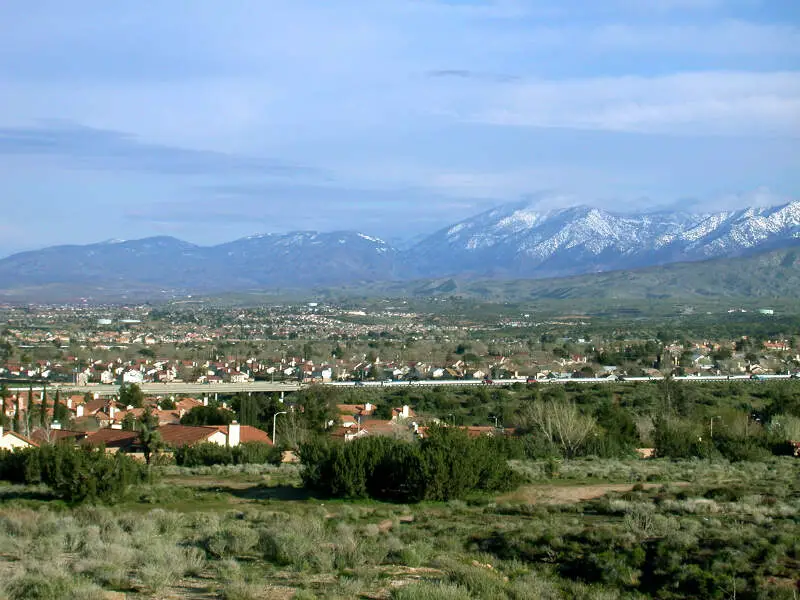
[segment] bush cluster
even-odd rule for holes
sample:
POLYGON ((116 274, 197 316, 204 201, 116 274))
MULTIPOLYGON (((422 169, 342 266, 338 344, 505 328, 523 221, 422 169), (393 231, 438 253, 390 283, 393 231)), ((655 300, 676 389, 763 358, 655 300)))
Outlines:
POLYGON ((471 439, 461 430, 442 427, 431 427, 421 442, 409 442, 383 437, 369 437, 345 443, 335 443, 319 440, 301 446, 300 457, 304 466, 303 479, 307 487, 329 496, 351 498, 370 498, 403 502, 417 502, 423 500, 448 500, 462 498, 474 491, 496 491, 510 489, 519 483, 519 476, 508 467, 509 456, 504 450, 504 445, 488 437, 471 439))
POLYGON ((212 443, 204 443, 191 446, 177 447, 174 454, 175 462, 178 466, 193 467, 221 465, 262 464, 279 464, 281 460, 281 451, 276 447, 260 443, 244 443, 232 448, 212 443))
POLYGON ((731 461, 762 461, 773 455, 791 455, 793 451, 792 445, 771 432, 762 430, 752 435, 740 435, 724 430, 715 434, 713 438, 706 434, 698 423, 683 419, 673 418, 660 418, 655 421, 654 438, 654 445, 657 456, 672 458, 724 458, 731 461))
POLYGON ((145 467, 125 454, 107 454, 104 449, 78 448, 58 444, 12 451, 0 451, 0 479, 23 484, 45 484, 59 497, 70 502, 93 502, 114 503, 122 498, 130 485, 146 481, 147 475, 145 467))

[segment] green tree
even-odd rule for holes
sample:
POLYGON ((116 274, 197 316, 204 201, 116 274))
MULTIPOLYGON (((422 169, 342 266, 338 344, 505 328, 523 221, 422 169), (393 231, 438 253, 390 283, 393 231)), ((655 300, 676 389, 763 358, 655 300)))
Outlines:
POLYGON ((128 431, 132 431, 136 430, 137 426, 136 419, 132 412, 127 412, 123 418, 121 423, 122 429, 128 431))
POLYGON ((61 402, 60 395, 60 390, 56 390, 53 407, 53 421, 60 423, 63 427, 68 424, 71 416, 69 411, 65 405, 61 402))
POLYGON ((197 426, 220 425, 226 425, 231 423, 235 416, 233 412, 223 408, 211 406, 197 406, 188 411, 181 419, 180 423, 183 425, 197 426))
POLYGON ((152 454, 157 452, 162 447, 163 443, 161 436, 157 429, 159 424, 158 417, 154 415, 151 408, 147 407, 143 413, 139 421, 140 433, 139 438, 146 464, 150 467, 152 454))
POLYGON ((144 400, 144 395, 141 389, 137 384, 129 383, 124 383, 120 386, 119 393, 119 402, 125 406, 131 406, 134 408, 142 408, 144 400))

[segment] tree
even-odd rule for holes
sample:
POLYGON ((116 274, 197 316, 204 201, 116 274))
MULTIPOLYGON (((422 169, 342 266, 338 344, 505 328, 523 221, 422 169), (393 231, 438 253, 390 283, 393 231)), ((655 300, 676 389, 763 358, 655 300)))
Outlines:
POLYGON ((526 406, 521 410, 520 419, 525 428, 539 431, 552 444, 560 447, 565 457, 574 457, 596 427, 596 421, 591 417, 584 415, 573 402, 560 399, 554 399, 545 401, 536 401, 526 406))
POLYGON ((134 431, 137 425, 135 416, 131 412, 127 412, 123 418, 121 424, 123 430, 130 431, 134 431))
POLYGON ((142 408, 144 400, 144 395, 141 389, 137 384, 129 383, 124 383, 120 386, 119 393, 119 402, 125 406, 131 406, 135 408, 142 408))
POLYGON ((157 429, 159 424, 158 417, 154 415, 151 408, 147 407, 139 420, 140 432, 139 438, 146 464, 150 467, 151 459, 151 455, 159 450, 163 444, 161 436, 157 429))
POLYGON ((53 410, 53 422, 59 422, 62 426, 62 427, 68 423, 70 419, 70 412, 66 406, 60 401, 60 390, 57 390, 54 401, 53 410))
POLYGON ((225 425, 230 424, 234 417, 234 413, 227 409, 210 406, 198 406, 193 408, 182 417, 180 423, 183 425, 199 426, 218 425, 225 425))
POLYGON ((284 415, 280 415, 276 421, 276 439, 280 441, 280 447, 285 448, 297 449, 311 438, 312 434, 308 426, 303 414, 296 411, 289 411, 284 415))
POLYGON ((30 432, 33 425, 32 418, 33 415, 34 397, 33 387, 31 383, 28 390, 26 410, 25 413, 26 417, 24 425, 24 434, 28 436, 30 432))
POLYGON ((22 430, 21 411, 21 393, 18 391, 16 395, 15 405, 14 422, 14 431, 20 434, 22 430))
POLYGON ((41 402, 40 407, 40 425, 44 428, 46 428, 48 423, 47 404, 47 394, 46 385, 47 384, 43 385, 41 402))

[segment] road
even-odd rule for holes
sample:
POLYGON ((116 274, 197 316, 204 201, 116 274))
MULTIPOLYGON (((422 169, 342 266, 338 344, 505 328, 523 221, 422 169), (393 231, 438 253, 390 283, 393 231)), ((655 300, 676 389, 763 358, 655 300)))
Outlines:
MULTIPOLYGON (((278 383, 257 381, 248 383, 230 383, 208 384, 186 383, 144 383, 139 385, 145 395, 156 396, 181 395, 208 396, 219 394, 227 395, 242 392, 293 392, 305 387, 298 383, 278 383)), ((53 394, 57 389, 64 393, 82 394, 86 393, 97 394, 101 396, 114 396, 118 394, 119 385, 112 385, 102 384, 79 386, 68 384, 54 384, 47 387, 53 394)), ((42 390, 41 386, 33 386, 34 391, 42 390)), ((23 386, 15 389, 27 390, 29 386, 23 386)), ((15 386, 8 386, 13 390, 15 386)))
MULTIPOLYGON (((243 392, 295 392, 310 385, 293 382, 273 382, 258 381, 246 383, 227 383, 209 384, 187 383, 149 383, 139 384, 145 395, 157 396, 180 395, 207 396, 218 394, 228 395, 243 392)), ((397 381, 331 382, 319 384, 334 387, 436 387, 505 386, 528 383, 525 378, 494 380, 489 384, 479 380, 443 380, 397 381)), ((731 381, 754 382, 795 378, 789 375, 766 375, 753 377, 743 376, 711 376, 701 377, 695 376, 673 377, 675 383, 687 383, 698 384, 731 381)), ((659 377, 630 377, 619 380, 607 378, 545 379, 537 381, 535 385, 572 384, 601 384, 650 382, 664 380, 659 377)), ((80 386, 65 384, 52 384, 47 387, 54 393, 57 388, 63 393, 90 393, 102 396, 116 396, 120 386, 99 384, 80 386)), ((28 386, 18 386, 10 385, 10 389, 28 390, 28 386)), ((32 388, 36 391, 42 390, 41 385, 36 385, 32 388)))

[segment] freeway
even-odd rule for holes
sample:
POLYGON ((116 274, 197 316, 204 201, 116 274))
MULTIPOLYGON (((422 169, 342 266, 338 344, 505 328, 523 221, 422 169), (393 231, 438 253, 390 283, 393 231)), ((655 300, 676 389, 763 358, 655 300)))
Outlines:
MULTIPOLYGON (((314 385, 324 385, 334 387, 436 387, 457 386, 461 387, 480 386, 509 386, 515 384, 552 385, 572 383, 577 384, 592 384, 631 383, 663 381, 663 377, 625 377, 619 378, 610 377, 606 378, 576 378, 540 379, 535 381, 529 381, 525 378, 499 379, 485 382, 481 380, 420 380, 416 381, 400 380, 372 381, 341 381, 318 384, 303 384, 296 382, 273 382, 259 381, 243 383, 227 383, 207 384, 175 382, 171 383, 144 383, 139 386, 145 394, 153 396, 184 395, 207 396, 221 394, 225 395, 243 392, 292 392, 314 385)), ((723 376, 677 376, 672 378, 673 382, 698 384, 725 381, 757 382, 762 381, 794 379, 797 375, 760 375, 751 377, 745 375, 723 376)), ((47 388, 54 392, 58 389, 63 393, 89 393, 101 396, 114 396, 118 394, 119 385, 91 384, 82 386, 54 383, 47 388)), ((28 390, 28 386, 13 386, 9 389, 28 390)), ((36 384, 32 389, 39 392, 42 388, 41 384, 36 384)))
MULTIPOLYGON (((233 394, 241 392, 290 392, 298 390, 305 386, 296 382, 286 383, 276 382, 257 381, 245 383, 227 383, 209 384, 187 383, 144 383, 139 385, 144 394, 154 396, 183 395, 194 395, 198 396, 220 394, 233 394)), ((118 394, 120 385, 100 384, 79 386, 70 384, 54 384, 47 387, 54 393, 56 389, 64 393, 73 393, 80 394, 89 393, 101 396, 114 396, 118 394)), ((43 388, 39 385, 33 387, 33 391, 39 391, 43 388)), ((26 386, 17 389, 25 390, 30 389, 26 386)), ((9 386, 12 390, 16 388, 9 386)))

